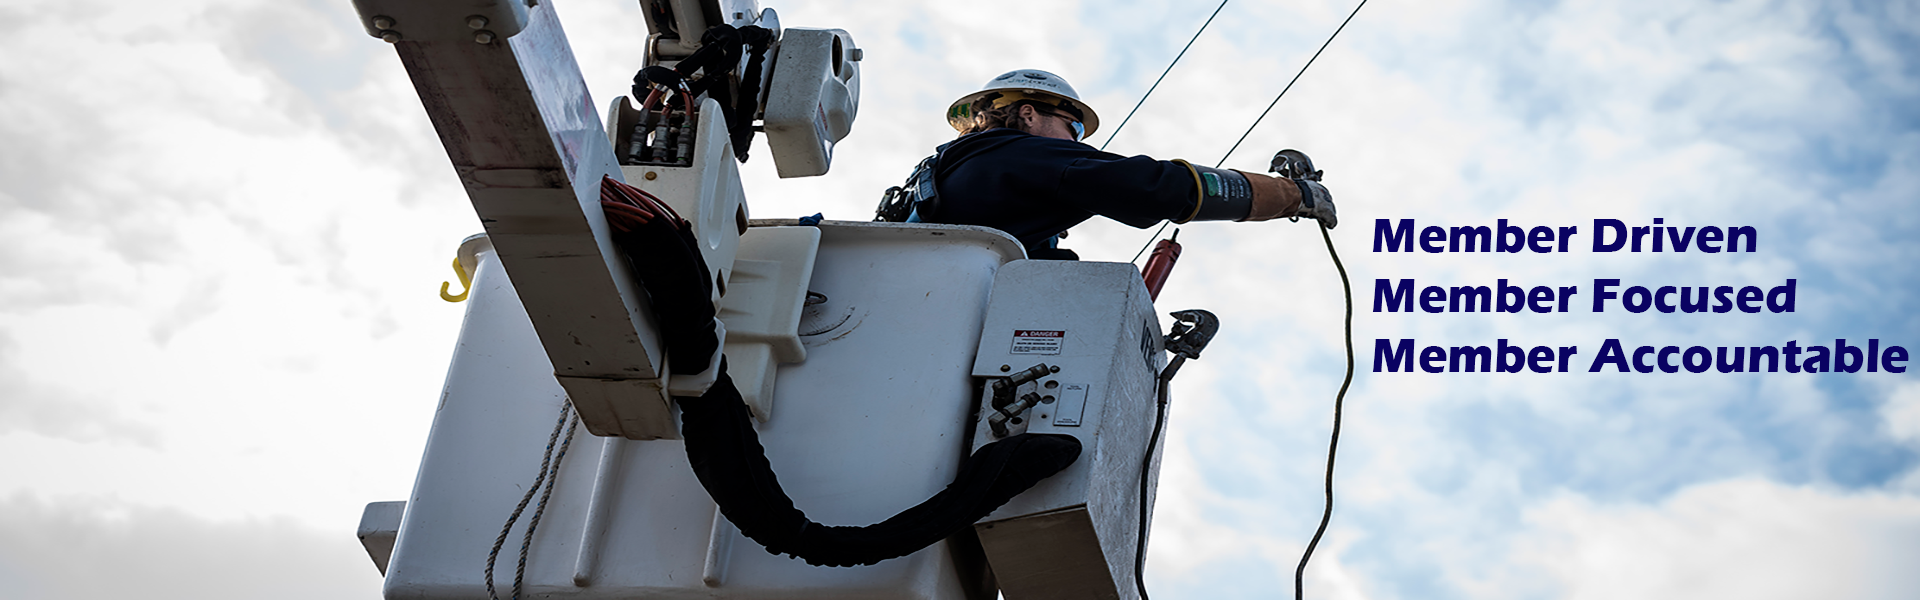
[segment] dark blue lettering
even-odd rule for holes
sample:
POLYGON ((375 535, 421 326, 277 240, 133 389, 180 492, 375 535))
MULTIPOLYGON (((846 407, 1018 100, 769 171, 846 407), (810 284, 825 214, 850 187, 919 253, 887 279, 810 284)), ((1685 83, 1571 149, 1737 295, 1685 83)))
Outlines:
POLYGON ((1719 286, 1714 289, 1715 303, 1712 308, 1713 313, 1726 313, 1731 311, 1733 307, 1733 303, 1730 297, 1734 289, 1730 286, 1719 286))
POLYGON ((1492 230, 1486 226, 1474 227, 1451 227, 1450 250, 1454 252, 1492 252, 1492 230), (1476 238, 1479 242, 1479 250, 1474 250, 1476 238), (1462 240, 1466 249, 1462 250, 1462 240))
POLYGON ((1802 371, 1809 373, 1822 373, 1831 371, 1831 351, 1825 346, 1814 345, 1806 347, 1806 352, 1811 356, 1802 362, 1802 371))
POLYGON ((1506 313, 1516 313, 1524 308, 1526 299, 1525 291, 1523 287, 1508 285, 1508 279, 1498 279, 1496 287, 1496 311, 1506 313))
POLYGON ((1391 344, 1385 339, 1376 339, 1376 346, 1374 356, 1373 372, 1381 372, 1383 365, 1391 372, 1399 372, 1403 369, 1410 372, 1413 368, 1413 339, 1400 339, 1397 345, 1391 344))
POLYGON ((1554 311, 1554 290, 1547 286, 1537 286, 1528 291, 1528 308, 1537 313, 1549 313, 1554 311))
POLYGON ((1656 361, 1661 371, 1665 373, 1677 373, 1679 369, 1679 365, 1670 365, 1668 359, 1671 355, 1680 353, 1680 348, 1676 346, 1667 346, 1661 348, 1656 357, 1656 361))
POLYGON ((1737 306, 1742 312, 1749 313, 1760 313, 1761 307, 1758 303, 1763 297, 1762 291, 1757 286, 1744 286, 1739 291, 1737 295, 1737 306))
POLYGON ((1445 290, 1438 286, 1429 286, 1422 289, 1419 299, 1421 309, 1428 313, 1439 313, 1446 312, 1446 305, 1447 295, 1445 290))
POLYGON ((1527 247, 1535 253, 1550 253, 1554 251, 1553 241, 1554 237, 1552 228, 1544 226, 1537 226, 1528 230, 1527 247))
POLYGON ((1598 253, 1614 252, 1619 250, 1627 243, 1627 229, 1623 222, 1613 219, 1595 219, 1594 223, 1595 233, 1594 242, 1592 246, 1592 251, 1598 253), (1614 241, 1607 242, 1609 231, 1615 236, 1614 241))
POLYGON ((1373 252, 1382 252, 1383 243, 1387 252, 1412 252, 1414 219, 1400 219, 1398 231, 1393 228, 1388 219, 1376 219, 1376 223, 1373 241, 1373 252))
POLYGON ((1717 244, 1724 240, 1724 234, 1722 229, 1716 226, 1705 226, 1700 229, 1699 235, 1697 241, 1697 246, 1702 252, 1709 253, 1718 253, 1722 250, 1717 244))
POLYGON ((1510 226, 1507 219, 1497 219, 1497 226, 1496 249, 1501 252, 1512 253, 1517 253, 1524 249, 1526 244, 1526 230, 1516 226, 1510 226), (1508 242, 1510 237, 1512 241, 1508 242))
POLYGON ((1614 287, 1618 287, 1620 279, 1596 279, 1594 285, 1596 291, 1594 300, 1592 304, 1592 312, 1599 313, 1604 312, 1604 304, 1606 300, 1615 299, 1619 297, 1618 293, 1608 291, 1608 288, 1614 287))
POLYGON ((1419 238, 1420 250, 1429 253, 1444 253, 1448 248, 1444 245, 1447 240, 1447 233, 1443 228, 1435 226, 1429 226, 1422 229, 1419 238))
POLYGON ((1622 299, 1623 305, 1629 312, 1638 313, 1644 313, 1653 303, 1653 295, 1647 288, 1640 286, 1631 286, 1626 290, 1622 299))
POLYGON ((1474 359, 1478 358, 1480 362, 1478 372, 1492 372, 1492 351, 1486 346, 1461 346, 1451 348, 1449 359, 1449 372, 1459 372, 1461 359, 1465 356, 1465 372, 1476 372, 1474 359))
POLYGON ((1846 345, 1846 339, 1837 339, 1833 350, 1834 355, 1833 372, 1857 373, 1864 365, 1865 361, 1861 347, 1846 345))
POLYGON ((1491 312, 1492 302, 1492 290, 1485 286, 1460 286, 1450 288, 1449 306, 1450 312, 1461 312, 1461 299, 1465 300, 1465 312, 1476 312, 1474 301, 1477 297, 1480 302, 1478 312, 1491 312))
POLYGON ((1731 362, 1728 361, 1727 347, 1718 347, 1716 353, 1716 367, 1719 373, 1735 373, 1744 371, 1745 347, 1732 347, 1733 352, 1731 362))
POLYGON ((1763 356, 1767 359, 1767 367, 1766 372, 1778 372, 1780 360, 1780 350, 1772 346, 1751 347, 1752 352, 1748 372, 1761 372, 1760 363, 1763 356))
POLYGON ((1444 348, 1437 346, 1429 346, 1422 349, 1419 355, 1420 370, 1430 373, 1441 373, 1446 371, 1447 354, 1444 348))
POLYGON ((1500 373, 1518 373, 1525 367, 1526 359, 1526 350, 1520 345, 1509 345, 1507 339, 1497 339, 1496 358, 1496 367, 1500 373))
MULTIPOLYGON (((1605 365, 1614 365, 1620 373, 1629 373, 1629 366, 1619 339, 1606 339, 1603 344, 1595 359, 1590 365, 1588 372, 1600 372, 1605 365)), ((1563 348, 1563 357, 1567 350, 1563 348)))
POLYGON ((1712 367, 1713 354, 1706 348, 1701 346, 1691 346, 1682 354, 1682 365, 1689 373, 1703 373, 1712 367))
POLYGON ((1766 299, 1768 309, 1773 313, 1794 312, 1795 291, 1798 282, 1794 279, 1787 279, 1785 285, 1772 288, 1768 293, 1766 299))
POLYGON ((1667 227, 1668 239, 1673 242, 1673 248, 1675 252, 1685 252, 1690 245, 1696 229, 1692 227, 1685 228, 1683 233, 1680 228, 1674 227, 1667 227))
POLYGON ((1757 233, 1754 227, 1748 226, 1728 227, 1729 239, 1726 250, 1732 252, 1738 251, 1739 243, 1743 237, 1748 241, 1744 252, 1752 253, 1756 251, 1757 243, 1757 233))
POLYGON ((1384 304, 1388 312, 1412 312, 1414 279, 1400 279, 1397 291, 1387 279, 1376 279, 1376 284, 1373 305, 1373 312, 1381 312, 1384 304))

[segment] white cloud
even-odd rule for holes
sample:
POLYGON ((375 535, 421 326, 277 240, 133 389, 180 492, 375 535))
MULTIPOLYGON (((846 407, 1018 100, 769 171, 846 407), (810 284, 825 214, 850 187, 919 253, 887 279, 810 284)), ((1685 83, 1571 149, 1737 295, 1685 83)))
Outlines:
POLYGON ((1909 443, 1920 444, 1920 384, 1908 383, 1896 387, 1889 399, 1881 408, 1889 433, 1895 438, 1909 443))
MULTIPOLYGON (((1912 499, 1873 488, 1915 489, 1920 407, 1913 386, 1889 374, 1890 401, 1831 376, 1371 375, 1371 339, 1409 337, 1436 344, 1580 344, 1582 368, 1604 337, 1637 343, 1764 344, 1837 337, 1915 341, 1917 172, 1912 6, 1829 7, 1797 2, 1513 4, 1489 1, 1369 5, 1227 164, 1257 170, 1273 149, 1303 147, 1326 169, 1345 221, 1334 237, 1355 280, 1357 379, 1349 397, 1336 519, 1308 574, 1310 595, 1366 597, 1647 594, 1746 590, 1742 570, 1760 564, 1784 591, 1805 583, 1791 564, 1871 551, 1911 561, 1916 549, 1873 531, 1912 531, 1912 499), (1372 279, 1383 276, 1454 286, 1497 279, 1567 285, 1603 278, 1743 284, 1801 277, 1801 312, 1794 315, 1393 315, 1368 313, 1372 279), (1368 253, 1372 218, 1415 218, 1430 224, 1587 224, 1594 218, 1761 226, 1763 251, 1752 255, 1405 256, 1368 253), (1837 484, 1835 472, 1865 464, 1873 474, 1837 484), (1840 550, 1808 557, 1795 544, 1840 550), (1622 569, 1655 576, 1609 579, 1622 569)), ((405 498, 462 309, 434 297, 456 242, 479 229, 393 51, 354 28, 350 3, 237 0, 152 5, 102 2, 0 5, 1 53, 0 69, 0 247, 0 455, 37 457, 0 463, 9 512, 60 524, 61 530, 0 523, 58 557, 153 547, 153 536, 179 538, 272 539, 371 575, 349 532, 362 503, 405 498)), ((1214 347, 1180 376, 1151 579, 1192 597, 1252 596, 1284 587, 1318 516, 1327 428, 1343 361, 1337 276, 1308 224, 1194 224, 1162 307, 1214 309, 1226 324, 1214 347)), ((946 104, 998 72, 1031 65, 1066 75, 1114 127, 1213 7, 1125 3, 870 3, 770 2, 788 25, 847 28, 866 51, 861 117, 826 178, 776 180, 763 141, 743 169, 755 215, 865 220, 879 193, 951 132, 940 119, 946 104)), ((1115 143, 1114 151, 1214 162, 1352 7, 1347 1, 1232 2, 1115 143)), ((563 2, 560 12, 598 105, 625 93, 645 36, 633 1, 563 2)), ((1147 234, 1095 219, 1067 241, 1090 260, 1126 260, 1147 234)), ((1862 596, 1909 581, 1869 560, 1850 566, 1862 596)), ((42 559, 5 545, 0 574, 39 570, 42 559)), ((137 574, 166 582, 200 575, 182 561, 137 574)), ((244 563, 285 582, 311 575, 273 562, 244 563)), ((118 597, 123 590, 103 586, 77 597, 118 597)))
POLYGON ((7 581, 9 597, 27 600, 90 598, 218 599, 301 598, 371 598, 379 596, 380 575, 350 530, 329 532, 310 530, 289 519, 207 521, 174 509, 154 508, 118 501, 91 499, 47 498, 17 493, 0 503, 0 580, 7 581))
POLYGON ((1555 596, 1577 600, 1591 598, 1907 598, 1920 582, 1920 574, 1911 569, 1911 557, 1920 550, 1920 497, 1869 492, 1853 493, 1783 485, 1763 480, 1737 479, 1694 485, 1655 505, 1608 505, 1565 494, 1526 509, 1527 530, 1514 542, 1509 571, 1485 588, 1489 596, 1510 596, 1500 590, 1514 581, 1549 580, 1557 588, 1555 596))

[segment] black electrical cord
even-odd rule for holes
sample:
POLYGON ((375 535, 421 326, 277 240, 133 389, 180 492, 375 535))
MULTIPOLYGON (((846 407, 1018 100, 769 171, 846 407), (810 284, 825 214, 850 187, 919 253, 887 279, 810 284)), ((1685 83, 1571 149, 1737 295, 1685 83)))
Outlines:
POLYGON ((1110 132, 1108 137, 1099 149, 1104 150, 1137 112, 1148 98, 1165 78, 1212 21, 1230 0, 1224 0, 1209 17, 1158 78, 1130 111, 1123 121, 1110 132))
POLYGON ((1166 395, 1167 391, 1168 378, 1160 377, 1156 379, 1156 398, 1157 410, 1155 423, 1141 467, 1139 491, 1139 515, 1136 542, 1136 558, 1134 572, 1134 577, 1141 600, 1149 600, 1144 581, 1145 550, 1149 518, 1148 509, 1149 475, 1160 434, 1164 425, 1168 400, 1166 395))
POLYGON ((1313 552, 1329 524, 1333 505, 1333 475, 1341 424, 1344 397, 1352 381, 1354 370, 1354 358, 1352 338, 1353 303, 1349 278, 1332 243, 1327 228, 1322 223, 1320 230, 1330 255, 1341 277, 1345 301, 1345 319, 1346 371, 1342 386, 1337 394, 1327 462, 1325 485, 1325 506, 1322 517, 1314 535, 1304 552, 1295 574, 1295 600, 1303 599, 1303 573, 1313 552))
MULTIPOLYGON (((1217 170, 1227 159, 1250 134, 1284 95, 1324 51, 1364 5, 1367 0, 1362 0, 1359 4, 1307 62, 1303 66, 1276 97, 1219 161, 1214 166, 1217 170)), ((1137 262, 1168 225, 1168 223, 1163 223, 1129 262, 1137 262)))

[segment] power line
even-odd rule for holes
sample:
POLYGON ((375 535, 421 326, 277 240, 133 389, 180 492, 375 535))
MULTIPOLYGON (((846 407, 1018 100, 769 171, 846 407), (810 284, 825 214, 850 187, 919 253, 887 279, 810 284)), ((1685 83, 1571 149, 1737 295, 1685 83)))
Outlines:
POLYGON ((1330 44, 1365 4, 1367 0, 1362 0, 1336 30, 1300 70, 1281 92, 1249 127, 1214 167, 1218 168, 1230 156, 1257 126, 1301 76, 1305 71, 1330 44))
MULTIPOLYGON (((1262 113, 1254 121, 1220 160, 1214 166, 1217 170, 1250 134, 1278 102, 1330 44, 1365 4, 1367 0, 1362 0, 1357 6, 1316 52, 1302 67, 1262 113)), ((1169 223, 1163 223, 1129 262, 1135 262, 1139 259, 1165 229, 1169 223)))
MULTIPOLYGON (((1295 573, 1295 600, 1303 599, 1304 570, 1330 522, 1334 499, 1334 470, 1345 396, 1351 384, 1354 366, 1351 329, 1352 325, 1352 301, 1350 285, 1347 274, 1332 244, 1326 227, 1321 224, 1320 229, 1330 255, 1341 277, 1346 300, 1345 335, 1347 366, 1342 385, 1336 396, 1333 424, 1330 438, 1325 480, 1325 503, 1322 517, 1311 540, 1304 551, 1295 573)), ((1214 166, 1218 169, 1244 141, 1339 34, 1365 4, 1367 0, 1361 0, 1350 14, 1309 59, 1262 113, 1255 120, 1214 166)), ((1164 223, 1130 261, 1136 261, 1168 225, 1164 223)), ((1143 581, 1136 581, 1141 584, 1141 596, 1145 597, 1143 581)), ((1136 579, 1141 576, 1136 566, 1136 579)))
POLYGON ((1165 78, 1212 21, 1226 5, 1229 0, 1223 0, 1220 4, 1199 29, 1142 97, 1118 126, 1112 131, 1099 149, 1103 151, 1137 112, 1148 98, 1165 78))

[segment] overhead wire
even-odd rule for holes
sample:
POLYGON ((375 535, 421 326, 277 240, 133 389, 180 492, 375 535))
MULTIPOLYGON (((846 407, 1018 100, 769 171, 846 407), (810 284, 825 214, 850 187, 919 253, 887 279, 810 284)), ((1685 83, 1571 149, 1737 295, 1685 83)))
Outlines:
MULTIPOLYGON (((1365 4, 1367 0, 1362 0, 1358 5, 1296 74, 1270 104, 1254 121, 1213 167, 1219 169, 1232 154, 1285 95, 1345 27, 1365 4)), ((1137 262, 1169 224, 1163 223, 1129 262, 1137 262)))
POLYGON ((1144 94, 1123 120, 1108 136, 1099 149, 1103 151, 1113 140, 1156 89, 1169 73, 1225 6, 1229 0, 1223 0, 1220 4, 1162 73, 1144 94))
MULTIPOLYGON (((1333 477, 1344 406, 1344 398, 1351 385, 1355 365, 1352 338, 1352 322, 1353 308, 1350 279, 1331 241, 1330 233, 1325 225, 1316 221, 1330 256, 1341 278, 1345 303, 1344 332, 1346 367, 1342 385, 1336 395, 1325 477, 1325 502, 1321 519, 1296 568, 1295 577, 1295 600, 1304 598, 1304 570, 1330 522, 1334 499, 1333 477)), ((1220 168, 1301 77, 1366 4, 1366 0, 1362 0, 1327 39, 1213 167, 1220 168)), ((1136 584, 1142 598, 1147 598, 1143 575, 1144 559, 1143 549, 1137 549, 1135 574, 1136 584)), ((1164 223, 1129 262, 1136 262, 1166 228, 1168 224, 1164 223)), ((1142 533, 1140 541, 1144 547, 1144 515, 1141 523, 1142 533)), ((1164 413, 1156 419, 1156 439, 1160 419, 1165 418, 1164 413)), ((1143 496, 1141 500, 1144 513, 1144 475, 1143 471, 1143 496)))
MULTIPOLYGON (((1154 432, 1150 438, 1146 456, 1143 460, 1140 485, 1138 532, 1136 539, 1136 552, 1133 576, 1141 600, 1148 600, 1149 596, 1144 583, 1144 574, 1146 531, 1149 516, 1147 512, 1147 471, 1152 463, 1152 455, 1164 422, 1166 403, 1164 395, 1166 380, 1157 378, 1157 396, 1159 400, 1159 412, 1156 418, 1154 432)), ((1126 125, 1202 34, 1230 0, 1223 0, 1174 58, 1126 116, 1110 133, 1099 149, 1103 151, 1126 125)))

